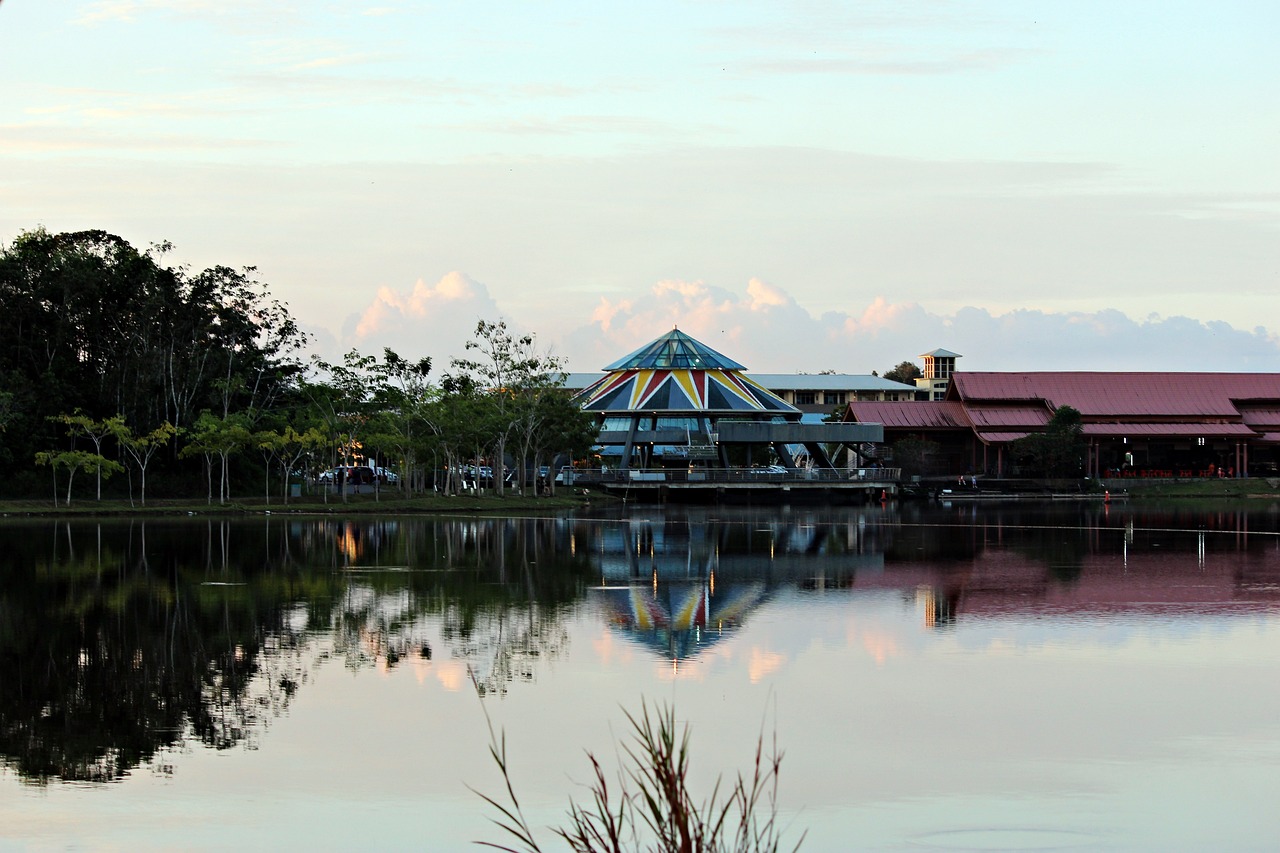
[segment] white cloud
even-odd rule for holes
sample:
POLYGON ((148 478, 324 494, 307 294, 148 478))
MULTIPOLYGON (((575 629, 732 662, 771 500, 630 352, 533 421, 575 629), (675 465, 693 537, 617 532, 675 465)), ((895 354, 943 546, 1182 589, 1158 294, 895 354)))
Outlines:
POLYGON ((388 347, 409 358, 431 357, 439 374, 447 367, 450 358, 461 357, 478 321, 499 319, 499 309, 484 285, 459 272, 451 272, 432 284, 419 279, 407 293, 386 286, 380 287, 372 301, 359 313, 351 315, 344 324, 341 338, 343 349, 355 348, 369 354, 379 354, 382 348, 388 347))
POLYGON ((779 286, 754 279, 737 292, 697 282, 665 281, 655 285, 644 295, 613 301, 603 298, 591 316, 591 323, 568 334, 564 351, 573 370, 592 371, 660 335, 674 325, 758 373, 811 372, 828 369, 851 373, 882 372, 902 361, 942 346, 962 354, 960 369, 983 370, 1274 371, 1280 363, 1280 336, 1260 327, 1248 332, 1219 321, 1202 321, 1180 316, 1134 319, 1112 308, 1089 312, 1060 312, 1020 309, 1001 313, 970 305, 951 313, 932 312, 914 302, 894 302, 879 296, 855 313, 828 312, 819 316, 807 310, 779 286))

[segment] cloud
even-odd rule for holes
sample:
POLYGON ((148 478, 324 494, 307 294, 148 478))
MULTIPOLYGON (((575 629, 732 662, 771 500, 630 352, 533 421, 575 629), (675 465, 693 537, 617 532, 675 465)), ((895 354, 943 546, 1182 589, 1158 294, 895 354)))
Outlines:
POLYGON ((450 272, 431 285, 420 278, 408 292, 383 285, 363 311, 348 317, 343 326, 341 342, 344 349, 355 348, 374 355, 387 346, 408 358, 432 357, 437 374, 445 370, 451 358, 462 356, 478 320, 500 320, 500 311, 485 285, 459 272, 450 272))
POLYGON ((824 369, 848 373, 882 372, 902 361, 939 347, 962 353, 961 370, 1273 371, 1280 360, 1280 336, 1260 326, 1248 332, 1220 321, 1153 315, 1137 320, 1113 308, 1079 313, 1022 309, 1000 312, 970 305, 949 313, 931 311, 915 302, 895 302, 881 295, 856 312, 811 313, 779 285, 752 279, 739 291, 689 281, 669 280, 655 283, 645 295, 613 300, 604 297, 591 313, 590 323, 567 334, 564 350, 572 370, 590 371, 636 348, 675 326, 759 373, 817 372, 824 369))

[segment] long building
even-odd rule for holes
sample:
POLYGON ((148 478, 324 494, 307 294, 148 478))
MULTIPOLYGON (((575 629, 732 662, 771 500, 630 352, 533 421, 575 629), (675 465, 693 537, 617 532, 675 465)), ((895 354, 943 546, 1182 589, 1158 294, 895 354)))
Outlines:
POLYGON ((886 463, 896 443, 907 438, 923 439, 937 444, 940 473, 978 472, 1000 477, 1014 475, 1009 452, 1010 442, 1044 430, 1057 409, 1068 405, 1081 413, 1086 452, 1084 471, 1090 477, 1184 477, 1274 475, 1280 462, 1280 374, 1212 373, 1063 372, 954 372, 942 400, 910 402, 852 401, 847 406, 845 421, 884 426, 886 463))

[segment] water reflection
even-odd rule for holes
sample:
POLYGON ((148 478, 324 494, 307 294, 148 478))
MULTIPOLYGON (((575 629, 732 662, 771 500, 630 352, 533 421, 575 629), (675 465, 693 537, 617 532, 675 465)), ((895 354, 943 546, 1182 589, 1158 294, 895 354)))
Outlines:
POLYGON ((1109 508, 1095 505, 990 507, 968 505, 857 509, 630 511, 607 517, 288 519, 116 522, 6 521, 0 532, 0 753, 9 767, 30 783, 116 781, 144 764, 166 773, 168 753, 190 743, 218 750, 255 744, 323 662, 337 659, 352 669, 432 666, 442 678, 471 678, 482 695, 503 694, 567 654, 569 619, 587 611, 645 654, 679 667, 741 630, 764 606, 785 592, 787 617, 804 623, 807 603, 859 595, 894 595, 929 631, 1020 614, 1043 617, 1051 627, 1068 618, 1217 616, 1248 617, 1280 610, 1280 545, 1275 508, 1218 510, 1109 508))

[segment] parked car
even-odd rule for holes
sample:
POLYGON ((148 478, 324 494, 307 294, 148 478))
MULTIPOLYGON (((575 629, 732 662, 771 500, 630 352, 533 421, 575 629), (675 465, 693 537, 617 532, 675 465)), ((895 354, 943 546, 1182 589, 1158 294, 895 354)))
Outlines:
POLYGON ((319 478, 321 482, 343 486, 373 486, 376 476, 373 468, 366 466, 339 466, 322 473, 319 478))

